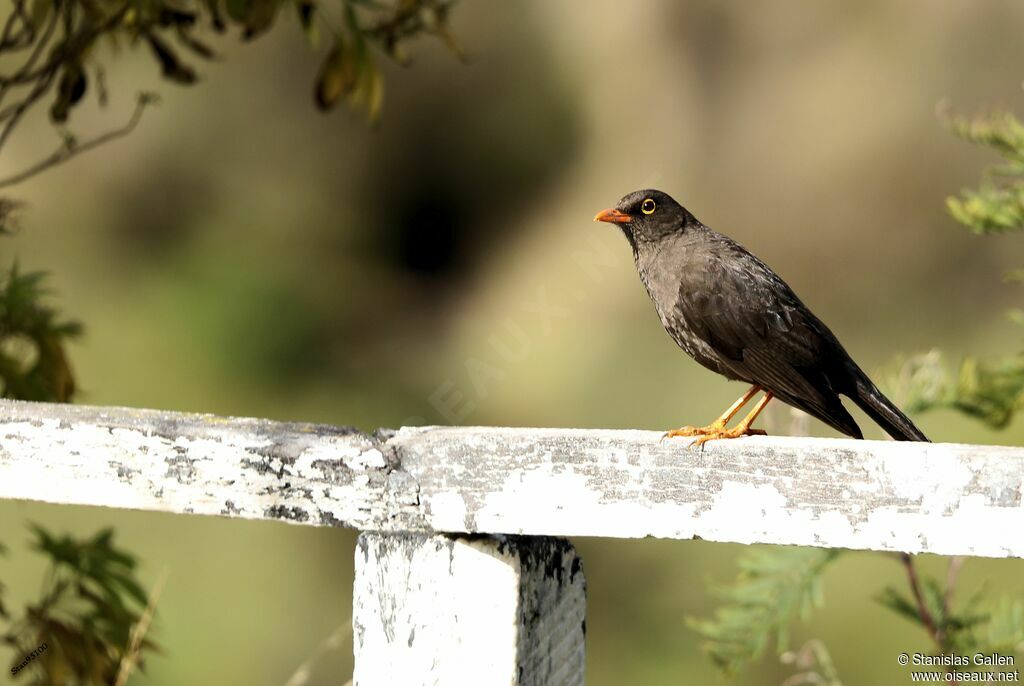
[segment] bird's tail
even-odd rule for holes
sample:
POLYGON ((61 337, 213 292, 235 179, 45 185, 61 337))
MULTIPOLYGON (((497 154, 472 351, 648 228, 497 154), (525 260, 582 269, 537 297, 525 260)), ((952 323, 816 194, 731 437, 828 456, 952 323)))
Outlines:
POLYGON ((869 417, 886 431, 894 440, 928 442, 929 440, 897 406, 887 399, 860 368, 854 365, 853 373, 854 381, 853 392, 849 395, 854 401, 869 417))

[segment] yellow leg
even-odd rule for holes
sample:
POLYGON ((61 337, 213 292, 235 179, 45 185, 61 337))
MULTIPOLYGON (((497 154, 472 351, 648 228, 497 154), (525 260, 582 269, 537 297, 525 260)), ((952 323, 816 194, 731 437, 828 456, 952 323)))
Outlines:
POLYGON ((679 436, 699 436, 712 434, 720 432, 724 429, 726 425, 744 405, 746 405, 761 389, 756 385, 751 387, 747 392, 736 401, 717 419, 708 426, 700 427, 685 426, 680 428, 667 431, 662 438, 669 438, 679 436))
POLYGON ((748 415, 735 427, 731 429, 722 429, 716 432, 704 434, 700 436, 692 443, 690 447, 694 447, 701 446, 708 441, 718 439, 724 439, 737 438, 746 435, 765 435, 765 431, 758 429, 753 429, 749 427, 771 400, 773 396, 770 392, 766 392, 748 415))

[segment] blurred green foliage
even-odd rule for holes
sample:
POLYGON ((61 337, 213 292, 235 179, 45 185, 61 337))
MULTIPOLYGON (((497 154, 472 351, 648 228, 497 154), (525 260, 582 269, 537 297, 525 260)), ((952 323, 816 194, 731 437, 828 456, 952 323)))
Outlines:
MULTIPOLYGON (((102 106, 108 101, 108 87, 98 47, 146 44, 164 79, 182 86, 197 83, 196 67, 183 54, 202 60, 215 60, 218 54, 209 43, 209 33, 225 33, 230 26, 239 29, 243 40, 250 40, 270 30, 286 7, 293 7, 312 45, 318 45, 321 25, 332 37, 315 83, 315 101, 321 109, 330 110, 343 96, 353 109, 363 108, 371 120, 378 116, 383 98, 383 82, 369 46, 373 44, 400 63, 408 62, 403 43, 419 35, 434 35, 461 55, 447 24, 453 0, 396 0, 392 3, 361 0, 152 0, 13 0, 0 35, 0 119, 0 153, 26 115, 40 102, 50 101, 49 116, 54 125, 65 126, 72 110, 93 90, 102 106)), ((132 115, 124 125, 85 141, 61 127, 62 144, 56 151, 24 169, 0 178, 0 188, 14 185, 91 148, 131 132, 138 123, 146 106, 156 98, 143 92, 132 115)))
POLYGON ((14 0, 0 36, 0 56, 16 58, 17 64, 0 78, 0 101, 17 91, 16 101, 0 110, 0 148, 25 113, 36 103, 50 97, 50 119, 62 125, 92 87, 102 103, 108 98, 104 72, 96 53, 98 44, 146 44, 165 79, 184 86, 197 82, 197 72, 184 53, 198 60, 214 60, 218 54, 209 42, 209 34, 239 28, 243 41, 252 39, 270 30, 286 8, 293 8, 312 43, 318 44, 320 27, 331 33, 331 46, 322 64, 315 91, 317 105, 330 110, 343 95, 353 107, 363 107, 372 118, 378 113, 382 97, 382 81, 368 46, 374 44, 399 63, 408 61, 403 42, 420 35, 433 34, 458 51, 447 25, 453 0, 396 0, 390 3, 367 0, 123 0, 14 0))
MULTIPOLYGON (((949 371, 939 351, 932 351, 906 359, 888 378, 889 385, 911 414, 942 408, 951 409, 980 420, 993 428, 1005 428, 1024 403, 1024 351, 1003 357, 983 360, 972 356, 964 357, 956 372, 949 371)), ((977 188, 962 190, 960 195, 947 198, 947 208, 955 220, 976 234, 985 235, 1024 230, 1024 125, 1011 113, 999 111, 971 119, 958 116, 945 120, 952 133, 965 140, 996 152, 1004 161, 986 170, 977 188)), ((1019 324, 1024 324, 1024 312, 1015 309, 1009 316, 1019 324)), ((1021 281, 1022 270, 1016 270, 1007 275, 1007 281, 1021 281)))
MULTIPOLYGON (((135 111, 125 125, 84 142, 65 128, 71 111, 91 89, 103 106, 108 98, 108 87, 98 49, 100 45, 146 44, 166 80, 185 85, 197 82, 197 73, 183 53, 205 61, 218 57, 208 42, 208 34, 238 29, 243 40, 250 40, 268 31, 286 8, 292 8, 312 44, 318 45, 321 27, 331 34, 331 42, 316 81, 315 100, 322 109, 331 109, 342 96, 354 107, 364 107, 371 118, 378 116, 384 86, 370 50, 371 43, 402 64, 409 62, 403 43, 422 34, 436 35, 453 50, 461 54, 447 26, 453 0, 397 0, 391 3, 359 0, 154 0, 140 3, 134 0, 12 0, 0 38, 0 156, 11 136, 35 105, 50 99, 49 118, 61 134, 61 145, 52 154, 0 179, 0 188, 16 185, 76 155, 133 131, 146 107, 157 99, 153 94, 140 93, 135 111)), ((63 402, 71 399, 75 386, 64 343, 81 332, 79 323, 61 321, 54 310, 43 303, 43 272, 21 273, 15 263, 4 276, 0 292, 0 375, 4 397, 63 402)), ((0 197, 0 234, 14 229, 18 202, 0 197)))
MULTIPOLYGON (((947 585, 944 589, 934 577, 925 577, 921 585, 922 597, 930 615, 934 619, 939 652, 969 655, 978 652, 1011 655, 1021 652, 1024 647, 1024 626, 1021 622, 1024 603, 1016 599, 1002 598, 993 607, 986 609, 983 592, 974 593, 960 608, 953 608, 950 602, 951 587, 947 585)), ((924 628, 919 605, 902 591, 887 586, 876 598, 878 602, 911 622, 924 628)))
MULTIPOLYGON (((822 605, 822 575, 840 551, 779 548, 766 551, 758 550, 739 559, 740 575, 734 586, 718 591, 723 602, 711 620, 690 620, 690 625, 705 639, 704 650, 724 674, 732 675, 762 657, 773 637, 780 655, 788 652, 788 628, 797 619, 806 619, 811 608, 822 605)), ((937 653, 968 655, 979 652, 1009 655, 1024 651, 1024 601, 1005 598, 987 610, 983 591, 976 594, 956 609, 952 601, 962 558, 952 558, 944 586, 932 577, 919 578, 911 556, 903 555, 911 594, 889 586, 875 597, 880 604, 926 630, 937 653)), ((911 415, 939 408, 953 409, 996 428, 1005 428, 1024 402, 1024 352, 1001 359, 981 361, 973 357, 964 358, 955 377, 945 369, 938 350, 906 359, 886 380, 889 389, 911 415)), ((976 119, 953 118, 947 123, 956 136, 999 152, 1006 163, 988 170, 977 190, 964 190, 959 197, 947 198, 947 207, 953 218, 979 235, 1024 229, 1024 126, 1013 115, 1001 112, 976 119)), ((838 678, 821 642, 802 658, 807 678, 838 685, 838 678)), ((1024 315, 1016 314, 1017 321, 1024 322, 1024 315)), ((1020 272, 1010 276, 1020 281, 1020 272)))
MULTIPOLYGON (((823 578, 831 564, 840 558, 841 550, 785 547, 756 548, 739 558, 739 576, 733 585, 715 590, 721 602, 712 619, 689 619, 688 623, 703 639, 702 648, 723 675, 732 676, 762 658, 773 642, 783 662, 793 663, 811 683, 839 684, 839 676, 822 641, 812 640, 798 651, 789 651, 789 633, 795 621, 807 621, 813 609, 824 605, 823 578)), ((1017 655, 1024 653, 1024 601, 1004 597, 995 603, 987 602, 983 589, 958 606, 954 602, 954 593, 964 558, 951 558, 944 584, 931 576, 919 577, 910 556, 900 556, 908 573, 910 594, 889 585, 874 598, 877 602, 925 631, 939 654, 971 655, 975 653, 1017 655)), ((968 671, 977 667, 972 665, 962 669, 968 671)))
POLYGON ((961 194, 947 199, 947 207, 956 220, 978 234, 986 234, 1024 229, 1024 125, 1010 112, 996 112, 985 116, 975 118, 955 117, 947 122, 954 134, 969 142, 989 148, 1004 158, 1004 163, 989 169, 977 189, 964 189, 961 194))
MULTIPOLYGON (((383 94, 382 79, 369 51, 368 42, 377 42, 396 62, 407 63, 408 57, 401 43, 407 39, 423 33, 435 34, 457 54, 462 54, 448 27, 448 16, 454 0, 400 0, 372 25, 367 25, 356 13, 362 9, 379 9, 385 6, 372 0, 346 0, 343 4, 341 27, 337 23, 328 24, 333 44, 322 63, 316 82, 315 97, 319 108, 329 110, 342 97, 346 97, 351 108, 363 107, 372 120, 379 115, 383 94)), ((315 19, 324 16, 324 3, 313 0, 296 0, 296 6, 304 29, 313 42, 317 41, 315 19)), ((282 0, 236 0, 236 4, 272 4, 282 0)))
POLYGON ((725 675, 733 675, 751 662, 761 658, 773 639, 780 653, 789 650, 789 627, 796 618, 806 619, 813 608, 820 607, 823 601, 822 578, 827 566, 837 558, 842 551, 831 549, 777 547, 758 549, 739 559, 739 576, 734 585, 716 590, 723 604, 710 620, 689 619, 690 626, 704 638, 704 650, 725 675))
MULTIPOLYGON (((143 92, 127 124, 83 142, 65 128, 71 112, 91 90, 103 106, 109 97, 98 45, 146 44, 164 79, 184 86, 197 82, 197 71, 183 54, 208 61, 218 57, 206 34, 238 28, 244 41, 268 31, 286 7, 293 7, 312 45, 318 45, 321 26, 331 34, 331 42, 316 80, 315 99, 320 109, 329 110, 344 96, 352 108, 363 108, 372 120, 379 114, 383 96, 382 81, 369 47, 375 45, 401 64, 408 61, 402 43, 421 34, 433 34, 461 55, 447 27, 451 0, 398 0, 390 4, 360 0, 321 2, 314 0, 151 0, 12 0, 0 37, 0 154, 33 106, 49 101, 49 120, 58 127, 62 145, 50 155, 0 179, 0 188, 16 185, 83 152, 131 132, 155 96, 143 92)), ((34 659, 24 668, 36 685, 79 684, 83 686, 122 683, 125 662, 142 665, 141 653, 154 649, 152 641, 136 636, 147 597, 134 575, 136 559, 113 546, 110 528, 85 541, 55 536, 36 525, 34 549, 51 559, 41 599, 14 618, 3 604, 0 584, 0 618, 8 624, 2 640, 15 649, 15 669, 28 654, 34 659)), ((46 301, 45 272, 22 272, 15 261, 0 280, 0 380, 3 397, 37 401, 70 402, 75 385, 65 343, 82 333, 80 323, 63 319, 46 301)), ((0 197, 0 233, 14 233, 19 203, 0 197)), ((263 335, 268 348, 254 355, 295 357, 299 349, 263 335)))
POLYGON ((934 350, 905 359, 895 371, 888 374, 887 384, 897 397, 904 398, 904 410, 912 414, 942 408, 951 409, 979 420, 994 428, 1001 429, 1006 427, 1024 402, 1024 352, 1005 357, 981 360, 972 356, 964 357, 955 373, 948 370, 941 352, 934 350))
MULTIPOLYGON (((966 646, 974 646, 979 652, 1004 654, 1019 654, 1024 652, 1024 603, 1020 599, 1003 597, 988 613, 986 622, 968 634, 966 646)), ((960 648, 961 651, 970 650, 970 647, 960 648)))
POLYGON ((80 334, 81 326, 78 322, 65 320, 45 301, 46 291, 42 285, 46 275, 42 272, 23 273, 15 262, 0 279, 0 377, 3 397, 38 401, 69 402, 74 394, 75 384, 66 350, 66 341, 80 334))
POLYGON ((779 657, 784 664, 791 664, 797 672, 784 681, 783 686, 795 686, 799 684, 814 684, 818 686, 843 686, 831 655, 822 641, 815 639, 808 641, 798 650, 786 652, 779 657))
POLYGON ((37 652, 36 657, 18 671, 19 682, 40 686, 106 686, 114 683, 126 658, 142 667, 147 653, 158 648, 152 640, 142 636, 133 651, 132 634, 147 609, 147 596, 136 578, 136 558, 113 545, 113 531, 107 528, 89 539, 79 540, 68 535, 53 536, 40 526, 32 525, 34 540, 31 547, 49 561, 39 600, 27 605, 20 615, 14 616, 0 603, 0 617, 7 625, 0 638, 15 649, 15 657, 9 669, 16 670, 30 653, 37 652))

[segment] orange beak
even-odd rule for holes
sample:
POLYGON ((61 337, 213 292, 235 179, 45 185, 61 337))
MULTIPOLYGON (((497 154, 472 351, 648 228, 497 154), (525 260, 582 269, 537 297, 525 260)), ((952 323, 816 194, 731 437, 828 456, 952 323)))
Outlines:
POLYGON ((618 224, 628 223, 632 220, 631 216, 613 208, 609 208, 601 211, 594 218, 594 222, 620 223, 618 224))

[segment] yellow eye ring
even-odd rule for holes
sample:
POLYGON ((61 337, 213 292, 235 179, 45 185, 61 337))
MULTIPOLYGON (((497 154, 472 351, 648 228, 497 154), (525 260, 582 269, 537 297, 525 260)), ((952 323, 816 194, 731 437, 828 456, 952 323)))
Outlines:
POLYGON ((653 213, 656 208, 656 204, 654 200, 648 198, 643 201, 641 205, 641 210, 644 214, 649 215, 653 213))

